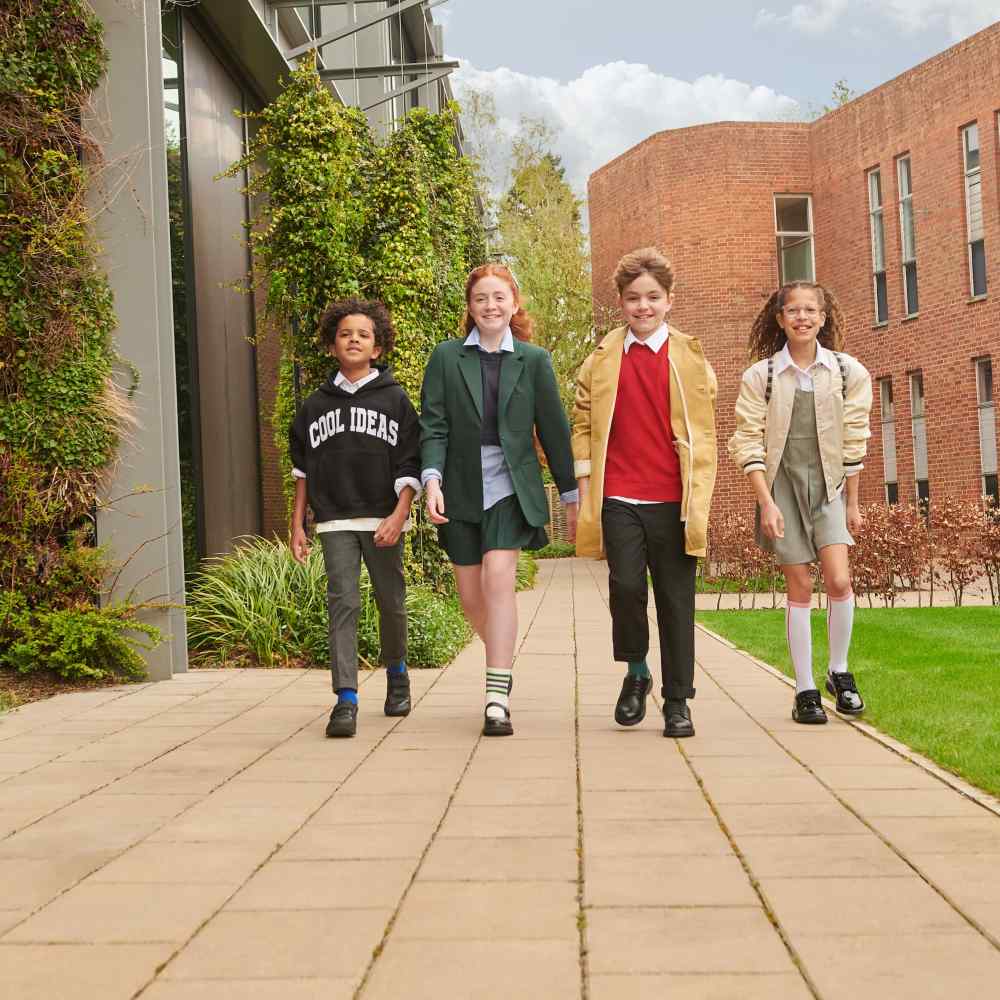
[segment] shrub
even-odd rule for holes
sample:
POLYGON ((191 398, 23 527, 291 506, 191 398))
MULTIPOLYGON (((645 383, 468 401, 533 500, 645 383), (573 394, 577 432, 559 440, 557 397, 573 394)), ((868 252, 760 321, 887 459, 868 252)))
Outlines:
POLYGON ((935 581, 944 583, 951 591, 956 605, 961 606, 965 589, 978 578, 983 568, 978 557, 976 535, 982 519, 981 501, 962 500, 951 496, 946 496, 931 503, 929 521, 934 559, 932 573, 935 581))
POLYGON ((558 540, 553 540, 543 548, 533 552, 532 555, 537 559, 566 558, 575 556, 575 543, 558 540))
MULTIPOLYGON (((188 641, 195 659, 203 662, 216 660, 240 666, 325 666, 328 662, 327 588, 321 546, 314 543, 306 564, 297 564, 284 543, 257 538, 245 538, 231 554, 206 560, 188 593, 188 641)), ((418 584, 407 588, 408 633, 408 663, 415 667, 436 667, 449 663, 471 636, 455 597, 446 597, 418 584)), ((378 613, 367 572, 361 571, 361 612, 358 625, 359 657, 364 666, 377 665, 379 652, 378 613)))
POLYGON ((530 589, 534 584, 538 572, 538 568, 536 559, 532 553, 525 551, 520 551, 518 559, 515 589, 519 591, 530 589))

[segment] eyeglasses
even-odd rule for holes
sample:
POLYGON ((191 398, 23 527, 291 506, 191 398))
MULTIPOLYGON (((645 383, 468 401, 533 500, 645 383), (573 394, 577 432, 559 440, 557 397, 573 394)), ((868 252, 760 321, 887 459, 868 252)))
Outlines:
POLYGON ((787 316, 803 315, 808 318, 817 318, 821 311, 815 307, 800 307, 784 306, 781 311, 787 316))

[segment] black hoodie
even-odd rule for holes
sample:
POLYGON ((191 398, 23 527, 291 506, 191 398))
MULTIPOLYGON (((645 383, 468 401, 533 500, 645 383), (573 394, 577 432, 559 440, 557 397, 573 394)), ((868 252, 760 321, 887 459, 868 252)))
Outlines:
POLYGON ((379 376, 350 394, 334 384, 335 375, 304 401, 289 430, 290 452, 294 469, 305 474, 309 504, 318 522, 359 517, 384 517, 392 513, 397 502, 394 482, 404 477, 420 480, 419 426, 416 412, 405 392, 387 367, 378 365, 379 376))

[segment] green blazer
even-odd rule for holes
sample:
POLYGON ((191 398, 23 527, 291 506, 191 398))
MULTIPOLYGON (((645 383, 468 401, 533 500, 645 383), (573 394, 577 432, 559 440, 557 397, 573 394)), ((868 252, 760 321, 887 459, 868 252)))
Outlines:
MULTIPOLYGON (((480 444, 482 409, 482 382, 478 349, 457 338, 440 343, 433 352, 426 367, 421 394, 421 468, 441 470, 446 517, 478 524, 482 519, 483 489, 480 444)), ((548 505, 532 433, 535 429, 561 494, 576 489, 568 419, 562 407, 549 353, 545 349, 514 339, 514 353, 506 352, 501 370, 498 403, 498 427, 502 447, 520 505, 529 524, 540 527, 549 521, 548 505)))

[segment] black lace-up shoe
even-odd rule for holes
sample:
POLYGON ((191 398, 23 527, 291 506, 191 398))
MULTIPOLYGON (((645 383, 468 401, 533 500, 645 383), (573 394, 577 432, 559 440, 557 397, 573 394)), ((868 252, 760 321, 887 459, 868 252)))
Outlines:
POLYGON ((826 690, 836 697, 836 711, 840 714, 855 716, 861 715, 865 709, 865 705, 856 686, 852 673, 846 671, 827 674, 826 683, 826 690))
POLYGON ((513 735, 513 730, 509 708, 497 702, 491 702, 486 705, 486 712, 491 708, 497 708, 503 711, 503 717, 495 717, 488 714, 484 716, 483 736, 488 737, 508 736, 513 735))
POLYGON ((652 677, 648 674, 644 677, 637 676, 629 673, 625 676, 615 709, 614 719, 620 726, 633 726, 638 724, 645 718, 647 703, 647 699, 652 683, 652 677))
POLYGON ((384 707, 384 714, 389 717, 407 716, 411 709, 410 684, 408 672, 395 673, 387 670, 387 692, 384 707))
POLYGON ((825 724, 828 720, 824 709, 819 691, 815 689, 809 689, 796 694, 793 707, 792 718, 797 723, 813 725, 825 724))
POLYGON ((326 729, 326 736, 332 738, 342 738, 353 737, 356 732, 356 725, 358 705, 347 702, 339 702, 332 711, 326 729))
POLYGON ((677 702, 667 701, 664 710, 665 724, 664 737, 679 738, 693 737, 695 733, 690 710, 686 702, 677 702))

